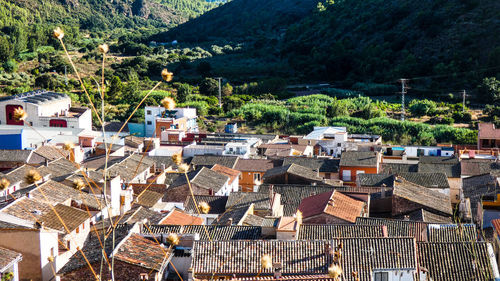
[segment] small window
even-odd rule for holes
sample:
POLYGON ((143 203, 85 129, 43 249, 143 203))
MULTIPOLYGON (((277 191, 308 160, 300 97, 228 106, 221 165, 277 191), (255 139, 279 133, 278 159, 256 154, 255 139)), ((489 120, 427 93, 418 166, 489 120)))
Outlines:
POLYGON ((147 115, 151 115, 151 110, 147 110, 147 115))
POLYGON ((147 125, 152 125, 152 121, 147 121, 147 125))
POLYGON ((76 230, 77 235, 78 234, 80 230, 80 227, 77 227, 76 230))
POLYGON ((388 281, 388 273, 386 272, 378 272, 376 273, 375 273, 374 277, 374 281, 388 281))
POLYGON ((160 128, 162 132, 166 130, 166 127, 165 126, 161 126, 160 128))
POLYGON ((337 143, 337 147, 341 147, 341 143, 337 143))
POLYGON ((254 173, 254 180, 260 181, 261 180, 261 176, 260 173, 254 173))

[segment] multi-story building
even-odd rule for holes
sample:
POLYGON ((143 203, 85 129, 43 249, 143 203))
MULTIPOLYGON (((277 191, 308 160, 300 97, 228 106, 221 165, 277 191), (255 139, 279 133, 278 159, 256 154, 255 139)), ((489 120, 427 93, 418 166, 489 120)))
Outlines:
POLYGON ((90 108, 72 107, 70 97, 65 94, 40 90, 11 96, 0 98, 0 124, 7 125, 24 125, 25 122, 34 127, 59 127, 92 130, 92 118, 90 108), (27 117, 25 121, 17 121, 14 117, 14 112, 17 108, 21 108, 27 113, 27 117))
POLYGON ((154 136, 166 141, 169 139, 168 134, 168 130, 172 130, 177 135, 179 134, 177 130, 182 130, 188 133, 194 133, 198 132, 197 122, 196 121, 197 117, 195 108, 177 108, 173 110, 167 110, 163 107, 157 106, 145 106, 145 133, 148 138, 154 136))

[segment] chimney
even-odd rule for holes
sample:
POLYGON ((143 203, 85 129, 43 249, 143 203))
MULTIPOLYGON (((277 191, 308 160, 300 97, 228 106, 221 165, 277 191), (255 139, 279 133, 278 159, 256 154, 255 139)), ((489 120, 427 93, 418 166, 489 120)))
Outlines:
POLYGON ((227 224, 228 226, 229 224, 229 226, 233 224, 233 218, 229 218, 227 224))
POLYGON ((269 187, 269 196, 270 204, 272 207, 273 203, 274 191, 274 186, 271 184, 269 187))
POLYGON ((45 157, 44 166, 47 167, 49 163, 49 160, 46 158, 45 157))

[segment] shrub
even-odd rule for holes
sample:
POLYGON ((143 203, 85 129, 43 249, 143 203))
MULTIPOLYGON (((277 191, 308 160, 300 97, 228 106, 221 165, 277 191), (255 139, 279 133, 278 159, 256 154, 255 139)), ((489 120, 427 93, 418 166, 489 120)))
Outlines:
POLYGON ((410 101, 409 110, 413 116, 421 116, 434 114, 436 110, 437 106, 435 102, 430 100, 425 99, 423 100, 415 100, 417 99, 410 101))

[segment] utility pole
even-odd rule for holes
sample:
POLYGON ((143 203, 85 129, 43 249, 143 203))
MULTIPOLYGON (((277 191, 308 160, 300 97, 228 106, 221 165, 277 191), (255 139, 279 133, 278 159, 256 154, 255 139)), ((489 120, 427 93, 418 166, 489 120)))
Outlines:
POLYGON ((402 104, 402 106, 401 121, 404 121, 405 119, 405 95, 408 88, 407 85, 408 79, 403 79, 403 78, 399 80, 401 82, 402 88, 401 92, 402 96, 401 102, 402 104))
POLYGON ((219 108, 222 108, 221 99, 221 80, 222 78, 220 77, 215 78, 218 79, 219 84, 218 85, 218 94, 219 104, 219 108))
POLYGON ((462 91, 463 101, 463 107, 462 105, 463 109, 463 112, 465 112, 465 104, 466 94, 466 90, 464 90, 462 91))

